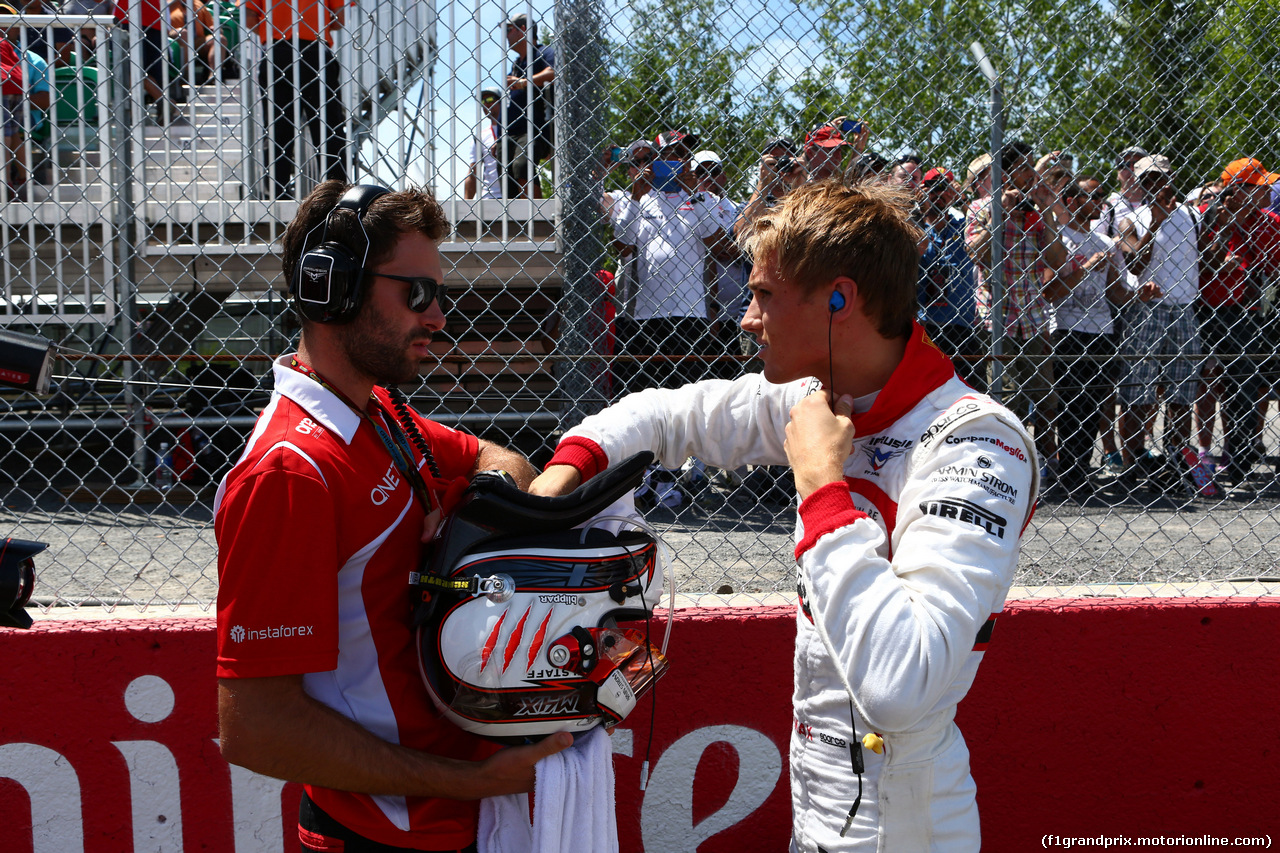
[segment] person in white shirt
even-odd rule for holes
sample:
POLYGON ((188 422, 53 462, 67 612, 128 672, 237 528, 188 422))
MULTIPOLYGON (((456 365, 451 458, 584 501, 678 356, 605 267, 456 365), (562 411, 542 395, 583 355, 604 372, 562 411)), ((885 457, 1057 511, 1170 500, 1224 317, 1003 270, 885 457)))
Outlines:
MULTIPOLYGON (((1120 391, 1125 408, 1121 432, 1128 457, 1136 462, 1144 456, 1143 427, 1154 413, 1161 385, 1166 406, 1164 451, 1173 455, 1189 444, 1191 433, 1191 410, 1198 390, 1202 345, 1194 306, 1199 290, 1200 237, 1197 216, 1192 209, 1179 203, 1169 159, 1158 154, 1138 160, 1133 170, 1150 202, 1120 224, 1118 241, 1128 269, 1153 295, 1126 319, 1126 339, 1122 348, 1127 361, 1127 372, 1120 391)), ((1128 469, 1123 476, 1127 486, 1136 489, 1142 476, 1152 482, 1155 471, 1128 469)))
POLYGON ((733 244, 721 226, 716 206, 708 194, 696 191, 689 149, 697 138, 675 131, 659 135, 656 144, 662 162, 678 164, 679 173, 666 190, 657 190, 653 160, 646 166, 644 177, 633 184, 630 203, 615 222, 615 239, 624 246, 633 247, 638 259, 633 314, 635 325, 629 340, 623 341, 624 353, 635 360, 636 372, 628 386, 631 391, 647 387, 673 387, 705 376, 710 339, 709 295, 704 266, 709 250, 728 256, 733 244))
POLYGON ((1065 276, 1050 277, 1045 292, 1055 310, 1055 329, 1053 333, 1054 374, 1063 404, 1058 412, 1059 462, 1058 488, 1071 498, 1085 500, 1093 493, 1090 462, 1098 429, 1098 414, 1114 390, 1117 366, 1111 305, 1118 307, 1154 293, 1153 286, 1134 291, 1126 285, 1122 259, 1115 242, 1091 228, 1105 201, 1105 192, 1097 188, 1097 180, 1086 177, 1066 186, 1061 194, 1070 219, 1060 232, 1070 263, 1065 276))
POLYGON ((497 137, 495 132, 501 125, 502 103, 502 91, 494 87, 488 87, 481 90, 480 101, 490 122, 473 141, 472 151, 469 171, 464 183, 464 198, 469 199, 476 199, 478 184, 482 183, 484 189, 481 197, 485 199, 498 199, 502 197, 499 167, 495 154, 497 137))

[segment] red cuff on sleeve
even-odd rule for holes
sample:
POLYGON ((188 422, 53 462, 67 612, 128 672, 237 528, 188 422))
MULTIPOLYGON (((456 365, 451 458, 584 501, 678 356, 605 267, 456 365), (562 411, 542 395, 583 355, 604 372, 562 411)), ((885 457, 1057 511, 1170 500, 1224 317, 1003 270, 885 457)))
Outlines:
POLYGON ((842 481, 827 484, 814 492, 800 504, 799 511, 804 528, 804 536, 795 549, 795 560, 799 561, 803 553, 813 547, 821 536, 848 525, 859 519, 868 517, 853 505, 851 493, 847 484, 842 481))
POLYGON ((597 443, 589 439, 578 436, 570 436, 560 442, 552 458, 547 465, 547 469, 553 465, 570 465, 579 471, 584 483, 609 466, 607 456, 597 443))

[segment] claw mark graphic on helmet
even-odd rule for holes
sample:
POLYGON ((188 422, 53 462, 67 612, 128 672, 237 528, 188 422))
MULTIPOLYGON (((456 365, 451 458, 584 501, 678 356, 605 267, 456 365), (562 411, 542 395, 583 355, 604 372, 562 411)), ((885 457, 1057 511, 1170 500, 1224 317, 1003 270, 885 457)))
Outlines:
POLYGON ((481 656, 481 672, 486 668, 489 659, 496 646, 500 634, 501 628, 508 611, 504 610, 502 614, 493 628, 482 649, 481 656))
POLYGON ((532 669, 545 640, 547 630, 554 608, 547 613, 534 636, 528 655, 527 664, 527 669, 532 669))
POLYGON ((523 636, 524 627, 531 611, 531 605, 522 616, 511 636, 504 651, 503 672, 505 673, 514 657, 523 636))

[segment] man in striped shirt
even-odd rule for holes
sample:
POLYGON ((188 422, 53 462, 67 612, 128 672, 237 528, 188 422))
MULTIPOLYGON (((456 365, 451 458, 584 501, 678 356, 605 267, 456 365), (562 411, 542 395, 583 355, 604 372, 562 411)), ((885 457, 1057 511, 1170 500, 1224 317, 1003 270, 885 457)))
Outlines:
POLYGON ((989 332, 1000 334, 993 326, 996 307, 1003 313, 1003 390, 1009 406, 1029 418, 1034 410, 1037 446, 1045 460, 1052 458, 1050 430, 1060 404, 1053 386, 1049 321, 1051 312, 1042 290, 1056 278, 1067 260, 1052 210, 1062 202, 1039 185, 1031 147, 1021 142, 1012 142, 1001 152, 1001 168, 1006 180, 1000 197, 1003 214, 1003 296, 996 305, 991 288, 992 209, 990 200, 971 209, 966 228, 966 244, 976 268, 978 312, 989 332))

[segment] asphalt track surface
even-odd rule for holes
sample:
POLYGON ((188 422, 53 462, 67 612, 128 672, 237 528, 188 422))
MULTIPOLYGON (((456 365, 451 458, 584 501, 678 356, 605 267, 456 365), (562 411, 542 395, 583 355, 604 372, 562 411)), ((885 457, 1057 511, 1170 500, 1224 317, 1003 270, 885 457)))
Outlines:
MULTIPOLYGON (((1043 500, 1026 534, 1015 584, 1033 594, 1116 595, 1116 585, 1135 585, 1136 595, 1171 585, 1210 581, 1272 581, 1280 564, 1280 488, 1235 491, 1218 500, 1171 498, 1144 492, 1132 496, 1112 494, 1082 502, 1043 500)), ((120 604, 119 615, 128 616, 144 603, 154 610, 182 604, 208 604, 216 597, 216 554, 209 502, 93 504, 70 501, 52 489, 35 497, 16 487, 5 496, 0 525, 4 535, 47 542, 51 548, 37 558, 36 600, 46 603, 120 604)), ((774 594, 793 596, 795 575, 793 555, 794 498, 776 488, 761 495, 748 484, 732 490, 711 487, 679 509, 653 508, 647 515, 671 548, 678 592, 691 595, 717 594, 742 604, 774 594)))

